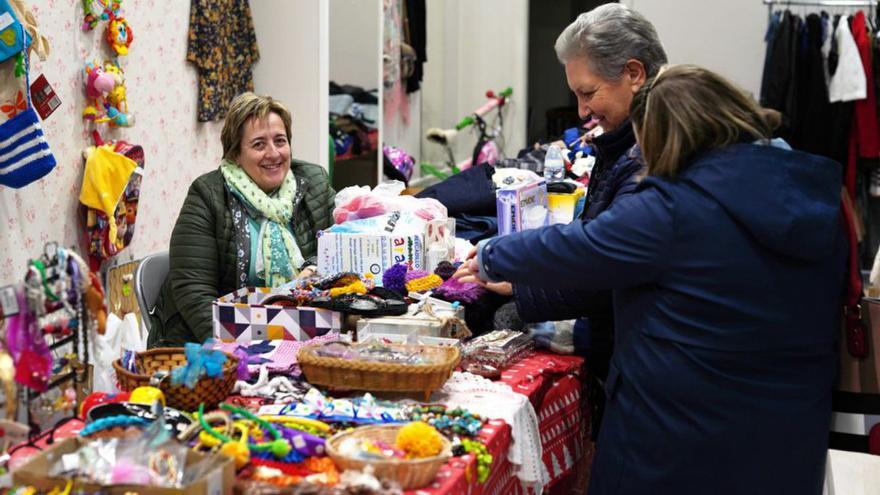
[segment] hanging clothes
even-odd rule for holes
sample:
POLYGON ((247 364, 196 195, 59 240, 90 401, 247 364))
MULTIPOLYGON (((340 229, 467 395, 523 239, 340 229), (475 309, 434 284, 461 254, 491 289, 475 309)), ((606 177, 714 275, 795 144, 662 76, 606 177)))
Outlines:
POLYGON ((853 135, 856 141, 858 156, 865 158, 880 158, 880 127, 877 116, 875 86, 870 35, 868 29, 864 12, 860 11, 853 17, 852 33, 857 47, 866 81, 866 98, 855 101, 854 130, 853 135))
POLYGON ((200 123, 224 118, 231 100, 240 93, 254 90, 252 67, 260 58, 248 0, 192 0, 191 4, 187 59, 198 68, 199 92, 197 118, 200 123))
POLYGON ((863 67, 858 48, 853 37, 847 19, 843 19, 838 23, 835 33, 835 37, 839 52, 837 66, 829 82, 829 96, 831 102, 846 101, 853 101, 866 98, 866 82, 865 71, 863 67))

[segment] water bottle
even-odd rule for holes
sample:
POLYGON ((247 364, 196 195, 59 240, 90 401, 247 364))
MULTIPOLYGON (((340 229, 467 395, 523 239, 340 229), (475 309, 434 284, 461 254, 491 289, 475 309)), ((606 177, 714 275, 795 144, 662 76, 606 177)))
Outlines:
POLYGON ((546 153, 544 163, 544 176, 547 183, 560 182, 564 180, 565 176, 565 167, 561 149, 555 144, 550 144, 546 153))

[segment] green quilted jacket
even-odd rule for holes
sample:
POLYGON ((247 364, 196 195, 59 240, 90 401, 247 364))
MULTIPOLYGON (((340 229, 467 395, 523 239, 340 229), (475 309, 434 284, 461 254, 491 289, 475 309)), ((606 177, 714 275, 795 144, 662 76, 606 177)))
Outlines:
MULTIPOLYGON (((213 335, 212 301, 246 285, 250 256, 246 211, 237 198, 229 192, 219 169, 198 177, 191 185, 171 236, 169 255, 170 259, 170 272, 151 318, 151 327, 147 347, 178 346, 186 342, 203 342, 213 335)), ((314 264, 317 248, 316 232, 332 226, 332 213, 335 193, 323 168, 314 164, 292 160, 291 171, 298 182, 291 225, 298 245, 308 264, 314 264)))

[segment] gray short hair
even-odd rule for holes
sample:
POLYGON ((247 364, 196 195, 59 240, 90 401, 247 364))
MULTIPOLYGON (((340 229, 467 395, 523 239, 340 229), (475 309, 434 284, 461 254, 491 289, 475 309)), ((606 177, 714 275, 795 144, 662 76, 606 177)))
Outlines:
POLYGON ((563 31, 556 40, 555 48, 558 59, 564 64, 576 57, 585 57, 592 68, 602 77, 609 80, 618 80, 627 61, 633 59, 640 61, 644 66, 648 77, 653 77, 667 61, 667 57, 654 26, 641 14, 618 3, 608 3, 582 14, 563 31))

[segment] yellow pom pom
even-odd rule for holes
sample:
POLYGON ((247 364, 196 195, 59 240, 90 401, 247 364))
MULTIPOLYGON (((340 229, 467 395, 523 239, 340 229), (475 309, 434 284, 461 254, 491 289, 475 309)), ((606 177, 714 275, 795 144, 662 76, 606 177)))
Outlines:
POLYGON ((443 447, 442 435, 433 427, 423 422, 411 422, 401 428, 397 435, 395 443, 397 447, 407 453, 407 457, 412 458, 418 458, 431 457, 439 454, 443 447))
POLYGON ((411 280, 405 284, 408 291, 413 292, 424 292, 439 287, 443 282, 442 278, 435 274, 429 274, 431 275, 411 280))

